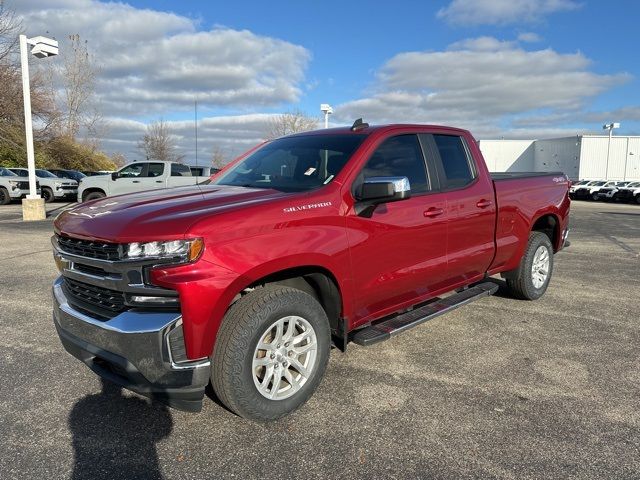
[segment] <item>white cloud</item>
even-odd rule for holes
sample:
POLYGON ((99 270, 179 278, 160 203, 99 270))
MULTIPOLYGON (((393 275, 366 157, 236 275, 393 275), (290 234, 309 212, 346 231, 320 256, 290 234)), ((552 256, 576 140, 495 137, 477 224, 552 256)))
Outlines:
MULTIPOLYGON (((468 128, 480 136, 502 135, 517 125, 511 123, 514 119, 541 111, 553 114, 583 111, 589 100, 612 87, 629 79, 626 74, 606 75, 590 72, 591 61, 581 53, 564 54, 550 49, 528 51, 518 47, 517 43, 500 41, 489 37, 458 42, 445 51, 400 53, 386 62, 379 71, 371 95, 341 105, 336 108, 336 117, 345 120, 361 117, 374 122, 411 122, 449 124, 468 128)), ((557 123, 550 121, 544 128, 556 128, 557 123)), ((522 130, 513 130, 519 137, 522 130)))
POLYGON ((437 17, 443 19, 449 23, 463 25, 500 25, 518 23, 529 23, 538 21, 548 15, 556 12, 573 10, 580 7, 580 4, 573 0, 453 0, 450 4, 437 12, 437 17))
MULTIPOLYGON (((213 148, 219 148, 229 160, 249 149, 262 141, 265 137, 272 114, 248 114, 200 118, 198 124, 198 158, 200 164, 210 164, 213 148)), ((108 152, 121 152, 130 161, 142 158, 142 153, 138 148, 138 142, 145 132, 146 124, 139 121, 123 118, 108 118, 110 132, 108 137, 103 143, 104 149, 108 152)), ((182 121, 165 121, 168 129, 174 139, 177 149, 177 153, 185 156, 189 163, 194 163, 195 155, 195 130, 193 121, 186 120, 182 121)))
POLYGON ((202 104, 227 108, 243 108, 261 106, 273 106, 298 101, 304 85, 304 73, 311 54, 303 47, 275 38, 258 35, 246 30, 241 31, 220 27, 202 31, 197 20, 173 13, 133 7, 123 3, 105 3, 95 0, 50 0, 46 3, 34 0, 13 0, 12 6, 23 19, 29 35, 46 33, 62 40, 61 57, 65 56, 67 35, 78 33, 85 40, 100 66, 98 85, 98 100, 108 115, 153 115, 192 108, 194 97, 202 104))
POLYGON ((542 41, 542 37, 536 33, 534 32, 522 32, 517 37, 519 41, 526 43, 537 43, 542 41))

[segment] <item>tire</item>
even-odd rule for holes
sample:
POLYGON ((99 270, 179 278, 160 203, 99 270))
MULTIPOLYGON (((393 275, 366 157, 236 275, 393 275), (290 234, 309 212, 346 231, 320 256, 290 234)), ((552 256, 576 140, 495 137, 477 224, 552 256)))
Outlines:
POLYGON ((594 201, 598 201, 599 199, 599 197, 597 193, 593 193, 592 195, 591 193, 591 199, 594 201))
POLYGON ((640 195, 636 195, 635 198, 636 203, 640 204, 640 195))
POLYGON ((95 192, 91 192, 84 197, 84 202, 105 198, 106 196, 103 192, 97 191, 93 191, 95 192))
POLYGON ((216 395, 228 409, 247 419, 259 422, 272 421, 291 413, 303 405, 312 395, 322 379, 329 358, 330 344, 330 329, 326 314, 321 306, 311 295, 293 288, 276 285, 268 285, 254 290, 237 301, 228 311, 218 332, 212 359, 211 382, 216 395), (307 337, 290 344, 286 339, 292 324, 297 338, 307 331, 307 337), (307 347, 304 353, 297 355, 286 349, 296 346, 300 349, 307 347), (297 369, 293 362, 308 369, 307 376, 297 369), (280 330, 281 343, 277 342, 278 322, 283 324, 280 330), (260 382, 265 382, 263 391, 258 390, 260 382), (259 342, 270 349, 258 349, 259 342), (315 338, 315 351, 312 345, 315 338))
POLYGON ((53 192, 50 188, 46 187, 43 187, 41 191, 42 193, 42 198, 44 199, 45 203, 51 203, 54 199, 55 198, 53 192))
POLYGON ((530 233, 528 243, 518 268, 512 272, 507 277, 507 284, 511 294, 517 298, 527 300, 535 300, 541 297, 545 293, 552 275, 553 269, 553 249, 549 238, 545 233, 535 231, 530 233), (537 261, 542 270, 544 263, 539 255, 543 256, 546 249, 547 266, 546 273, 542 281, 543 274, 539 271, 535 278, 533 273, 534 261, 537 261))
POLYGON ((8 191, 5 187, 0 187, 0 205, 6 205, 10 203, 11 199, 10 195, 8 191))

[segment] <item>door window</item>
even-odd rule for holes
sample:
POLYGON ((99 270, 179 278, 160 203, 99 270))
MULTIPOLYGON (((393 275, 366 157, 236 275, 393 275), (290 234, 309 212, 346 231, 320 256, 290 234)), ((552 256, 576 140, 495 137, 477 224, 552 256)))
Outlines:
POLYGON ((118 176, 124 178, 136 178, 142 176, 145 164, 139 163, 134 163, 124 168, 119 172, 118 176))
POLYGON ((171 166, 171 176, 192 176, 192 170, 187 166, 182 164, 176 163, 172 163, 171 166))
POLYGON ((444 188, 458 188, 463 187, 473 182, 476 177, 475 168, 467 152, 463 139, 459 136, 434 134, 433 137, 441 159, 442 167, 442 172, 441 186, 444 188))
POLYGON ((393 137, 386 140, 379 146, 367 162, 360 176, 358 190, 363 180, 372 177, 391 177, 406 176, 409 180, 412 194, 424 193, 430 190, 430 185, 420 144, 416 135, 410 134, 393 137))
POLYGON ((164 171, 164 164, 162 163, 149 163, 148 166, 147 177, 157 177, 162 176, 162 175, 164 171))

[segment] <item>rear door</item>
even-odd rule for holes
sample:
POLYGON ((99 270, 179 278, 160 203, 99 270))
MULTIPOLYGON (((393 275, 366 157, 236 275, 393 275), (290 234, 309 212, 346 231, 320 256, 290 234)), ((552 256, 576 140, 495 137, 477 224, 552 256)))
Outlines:
POLYGON ((430 144, 435 154, 435 159, 441 191, 446 194, 448 205, 448 240, 447 255, 450 286, 461 282, 468 283, 482 278, 489 267, 495 252, 495 232, 496 210, 493 184, 488 174, 481 175, 487 168, 479 168, 464 137, 450 134, 431 134, 423 136, 424 142, 430 144))
POLYGON ((434 172, 427 169, 420 142, 416 134, 404 134, 387 138, 379 144, 367 161, 352 188, 355 197, 364 178, 398 176, 408 176, 411 189, 411 198, 400 201, 379 205, 369 217, 357 215, 354 211, 349 212, 346 221, 352 261, 353 277, 357 293, 354 322, 356 322, 425 296, 443 286, 447 277, 446 247, 447 239, 447 212, 446 196, 438 192, 434 172))

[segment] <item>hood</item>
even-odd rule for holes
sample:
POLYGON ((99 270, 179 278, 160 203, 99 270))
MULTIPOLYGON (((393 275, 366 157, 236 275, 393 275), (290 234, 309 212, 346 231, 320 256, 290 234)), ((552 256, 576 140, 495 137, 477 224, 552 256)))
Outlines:
POLYGON ((166 240, 183 238, 189 226, 204 216, 222 213, 230 210, 285 197, 292 194, 283 193, 275 190, 213 185, 201 185, 149 191, 105 198, 96 201, 84 203, 59 215, 54 224, 56 232, 80 238, 121 243, 133 241, 166 240))

